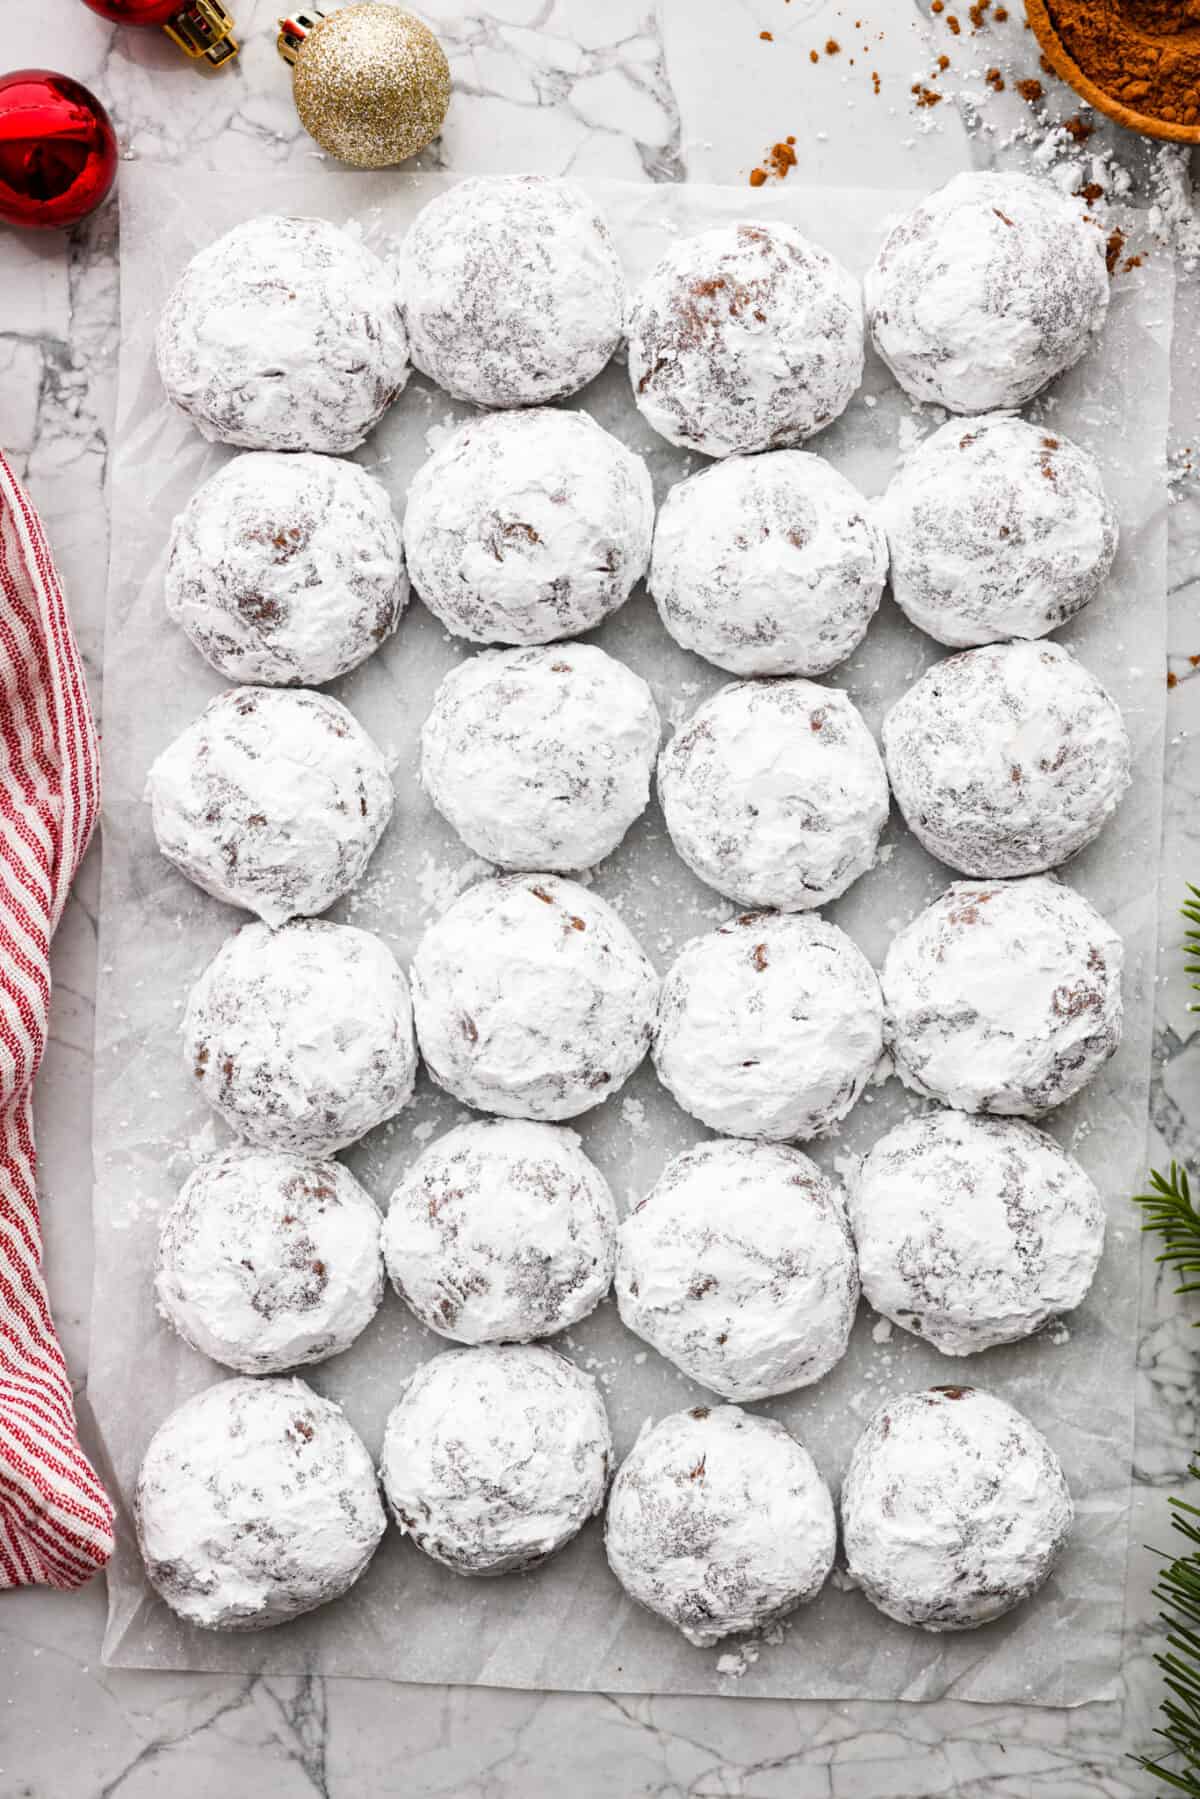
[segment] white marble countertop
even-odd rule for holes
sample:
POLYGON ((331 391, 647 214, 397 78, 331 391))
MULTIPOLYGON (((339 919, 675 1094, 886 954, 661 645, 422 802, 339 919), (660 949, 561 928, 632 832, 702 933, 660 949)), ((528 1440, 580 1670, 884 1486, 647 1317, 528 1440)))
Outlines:
MULTIPOLYGON (((106 1671, 97 1664, 105 1596, 100 1581, 76 1596, 29 1590, 0 1597, 0 1799, 132 1799, 168 1788, 180 1799, 223 1791, 352 1799, 377 1792, 479 1799, 556 1795, 924 1798, 934 1795, 1100 1799, 1152 1791, 1127 1754, 1149 1745, 1158 1698, 1150 1555, 1138 1545, 1167 1539, 1165 1490, 1181 1483, 1196 1439, 1200 1337, 1148 1266, 1142 1327, 1124 1702, 1058 1711, 1011 1707, 603 1698, 325 1680, 268 1680, 106 1671)), ((423 0, 450 56, 456 90, 445 132, 425 166, 743 183, 771 140, 793 134, 804 180, 932 186, 959 168, 1022 153, 1006 141, 1028 116, 1010 80, 1038 72, 1018 16, 974 41, 932 37, 916 0, 501 0, 465 13, 451 0, 423 0), (946 72, 947 104, 917 110, 910 91, 946 49, 960 67, 946 72), (982 76, 993 63, 1011 76, 1004 95, 988 90, 982 76), (842 54, 809 59, 834 37, 842 54)), ((118 281, 116 208, 110 205, 69 240, 0 231, 0 441, 30 485, 58 558, 96 694, 103 635, 107 445, 115 398, 118 281)), ((125 156, 213 167, 215 180, 236 181, 239 168, 283 166, 316 153, 296 123, 268 0, 232 0, 245 48, 236 68, 210 80, 191 71, 157 32, 117 31, 73 0, 3 0, 3 65, 55 67, 88 83, 113 111, 125 156)), ((55 943, 53 1034, 38 1090, 41 1181, 49 1285, 89 1444, 86 1392, 91 1261, 89 1120, 98 856, 94 849, 55 943)), ((1172 511, 1172 643, 1160 999, 1153 1093, 1152 1155, 1200 1162, 1200 1038, 1189 1015, 1174 912, 1188 873, 1200 880, 1200 765, 1188 744, 1200 721, 1200 682, 1187 679, 1200 648, 1200 494, 1184 479, 1172 511)), ((1176 374, 1179 452, 1192 445, 1200 391, 1193 350, 1200 313, 1200 275, 1183 276, 1176 374)), ((1122 136, 1116 153, 1138 183, 1150 164, 1145 146, 1122 136)), ((1075 109, 1050 92, 1058 117, 1075 109)))

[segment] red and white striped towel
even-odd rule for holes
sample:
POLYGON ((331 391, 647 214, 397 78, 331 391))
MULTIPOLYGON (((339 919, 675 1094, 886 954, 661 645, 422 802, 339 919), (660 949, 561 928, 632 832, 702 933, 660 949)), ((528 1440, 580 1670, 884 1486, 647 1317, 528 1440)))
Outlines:
POLYGON ((50 993, 49 945, 98 814, 99 752, 77 647, 42 526, 9 466, 0 453, 0 1589, 36 1582, 69 1589, 81 1584, 106 1562, 113 1548, 113 1508, 78 1441, 68 1372, 52 1322, 43 1275, 31 1093, 46 1041, 50 993))

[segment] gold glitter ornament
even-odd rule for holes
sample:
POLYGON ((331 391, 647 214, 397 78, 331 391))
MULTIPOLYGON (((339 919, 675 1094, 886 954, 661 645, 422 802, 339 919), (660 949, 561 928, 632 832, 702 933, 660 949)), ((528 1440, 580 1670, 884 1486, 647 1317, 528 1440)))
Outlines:
POLYGON ((449 103, 451 85, 448 62, 436 37, 426 24, 406 9, 369 0, 324 15, 314 6, 280 20, 279 53, 293 65, 293 91, 300 122, 322 149, 360 169, 396 165, 425 147, 440 131, 449 103))

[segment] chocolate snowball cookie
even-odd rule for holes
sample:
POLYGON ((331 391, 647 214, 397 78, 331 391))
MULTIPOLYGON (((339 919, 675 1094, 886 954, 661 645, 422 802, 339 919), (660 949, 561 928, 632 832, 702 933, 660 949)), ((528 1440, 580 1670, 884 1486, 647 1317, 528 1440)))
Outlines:
POLYGON ((391 816, 395 795, 383 753, 346 708, 327 694, 243 686, 216 697, 157 759, 149 771, 145 790, 160 851, 207 894, 254 912, 271 926, 324 911, 358 882, 391 816))
POLYGON ((635 403, 651 425, 670 442, 715 456, 795 447, 840 416, 858 387, 863 370, 863 314, 858 281, 829 254, 784 223, 743 223, 720 226, 675 242, 651 272, 632 303, 628 330, 628 367, 635 403))
POLYGON ((573 1117, 608 1099, 638 1067, 649 1045, 659 985, 650 962, 616 912, 596 893, 552 874, 530 874, 483 881, 465 891, 424 933, 412 966, 414 1008, 421 1053, 432 1078, 465 1104, 492 1113, 554 1121, 573 1117))
POLYGON ((615 1290, 623 1323, 691 1378, 728 1399, 750 1402, 808 1385, 820 1379, 844 1355, 858 1303, 859 1285, 855 1254, 840 1192, 804 1154, 781 1145, 717 1139, 702 1143, 670 1161, 656 1185, 619 1227, 615 1290))
POLYGON ((894 705, 884 719, 882 737, 889 781, 907 824, 931 855, 970 876, 1007 877, 1038 873, 1067 861, 1097 836, 1130 785, 1131 743, 1118 705, 1070 651, 1057 644, 1014 642, 967 651, 936 663, 894 705))
POLYGON ((890 231, 864 281, 867 315, 876 348, 908 395, 964 415, 1020 407, 1085 354, 1104 324, 1109 298, 1104 237, 1097 225, 1084 219, 1084 204, 1043 181, 1019 173, 962 172, 920 204, 890 231))
POLYGON ((1073 1504, 1060 1462, 1042 1435, 1023 1415, 1001 1399, 976 1389, 950 1386, 911 1393, 880 1406, 855 1445, 842 1486, 840 1500, 843 1546, 849 1574, 873 1605, 898 1622, 934 1632, 969 1630, 1002 1616, 1037 1591, 1049 1577, 1073 1524, 1073 1504))
POLYGON ((428 1146, 394 1192, 382 1237, 387 1269, 395 1289, 424 1324, 441 1335, 463 1343, 522 1342, 554 1334, 586 1317, 609 1291, 615 1257, 617 1215, 609 1188, 571 1130, 526 1120, 492 1118, 461 1125, 428 1146))
POLYGON ((647 805, 662 726, 647 682, 596 646, 576 644, 480 653, 452 669, 440 684, 421 736, 421 783, 437 808, 476 854, 506 869, 576 870, 590 867, 613 851, 647 805))
POLYGON ((169 1607, 187 1623, 210 1629, 251 1631, 279 1624, 343 1595, 364 1572, 387 1525, 369 1453, 338 1407, 298 1380, 237 1378, 214 1385, 177 1408, 154 1434, 142 1464, 134 1499, 135 1524, 148 1578, 169 1607))
POLYGON ((852 1109, 881 1054, 883 1005, 878 980, 866 959, 844 931, 816 916, 768 913, 744 914, 684 947, 662 982, 653 1052, 658 1076, 683 1108, 716 1132, 740 1137, 808 1140, 830 1129, 852 1109))
POLYGON ((388 1419, 380 1471, 388 1503, 400 1529, 422 1551, 458 1575, 496 1576, 535 1568, 562 1548, 603 1505, 612 1457, 611 1435, 603 1401, 594 1379, 550 1348, 529 1345, 491 1346, 446 1351, 419 1367, 388 1419))
POLYGON ((1118 542, 1118 522, 1094 457, 1064 437, 1009 414, 953 419, 929 436, 902 465, 879 504, 891 556, 890 580, 894 598, 911 621, 942 644, 965 648, 1011 638, 1040 638, 1070 619, 1095 598, 1113 562, 1118 542))
POLYGON ((810 1454, 779 1422, 725 1406, 676 1413, 645 1429, 615 1477, 606 1516, 606 1551, 613 1572, 631 1598, 670 1623, 697 1647, 709 1647, 727 1636, 770 1626, 818 1594, 832 1568, 837 1537, 832 1499, 810 1454))
POLYGON ((174 523, 165 582, 166 611, 208 661, 231 681, 315 687, 336 678, 369 657, 395 628, 409 596, 400 532, 385 488, 356 464, 324 455, 246 452, 227 463, 203 484, 174 523))
POLYGON ((858 711, 844 693, 799 679, 730 683, 699 708, 665 746, 658 763, 658 790, 668 830, 679 856, 710 886, 745 906, 797 910, 816 908, 839 896, 872 865, 889 806, 887 778, 874 739, 858 711))
POLYGON ((589 631, 625 602, 649 560, 654 513, 650 478, 644 462, 584 413, 540 409, 469 419, 439 446, 416 474, 409 490, 404 526, 408 567, 423 602, 453 634, 475 642, 523 645, 547 643, 589 631))
POLYGON ((427 203, 412 225, 402 247, 406 319, 414 365, 454 398, 500 408, 541 404, 576 392, 602 371, 620 341, 624 321, 625 281, 607 224, 584 191, 571 182, 527 174, 477 177, 462 181, 427 203))
POLYGON ((388 947, 363 929, 306 919, 273 931, 261 924, 248 925, 228 940, 191 989, 183 1022, 184 1054, 204 1097, 245 1141, 257 1146, 322 1156, 347 1146, 407 1104, 414 1086, 416 1059, 408 982, 388 947))
POLYGON ((845 660, 860 643, 879 604, 887 569, 887 545, 873 506, 832 466, 808 452, 784 450, 751 457, 734 457, 704 469, 671 488, 657 518, 648 584, 666 629, 679 643, 737 675, 820 675, 845 660))
POLYGON ((965 1355, 1029 1336, 1049 1320, 1078 1307, 1090 1288, 1104 1243, 1105 1214, 1100 1197, 1085 1171, 1046 1133, 1020 1121, 939 1111, 906 1119, 877 1142, 848 1182, 848 1203, 864 1294, 875 1310, 949 1355, 965 1355))
POLYGON ((312 1161, 288 1153, 234 1152, 203 1163, 187 1180, 161 1229, 155 1285, 159 1311, 187 1342, 216 1361, 247 1374, 270 1374, 324 1360, 347 1349, 372 1319, 384 1294, 379 1210, 348 1169, 334 1160, 312 1161))
POLYGON ((1087 1084, 1117 1049, 1121 1036, 1123 940, 1087 900, 1067 885, 1046 876, 1004 883, 955 883, 913 920, 890 944, 881 975, 885 1009, 885 1038, 901 1080, 914 1091, 964 1111, 1038 1117, 1066 1101, 1087 1084))
POLYGON ((356 237, 323 219, 262 215, 236 227, 193 257, 166 303, 156 337, 158 366, 166 393, 208 439, 255 449, 346 453, 356 448, 405 386, 408 375, 408 348, 394 273, 356 237))

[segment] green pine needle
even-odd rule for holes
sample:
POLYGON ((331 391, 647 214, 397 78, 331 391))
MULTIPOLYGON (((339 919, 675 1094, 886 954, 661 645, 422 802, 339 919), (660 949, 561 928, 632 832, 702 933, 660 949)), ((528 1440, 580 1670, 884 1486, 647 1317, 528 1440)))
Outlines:
MULTIPOLYGON (((1200 992, 1200 962, 1200 889, 1188 883, 1189 898, 1181 908, 1181 912, 1187 923, 1183 946, 1186 958, 1185 971, 1192 978, 1191 983, 1193 990, 1200 992)), ((1200 1005, 1192 1003, 1190 1010, 1200 1010, 1200 1005)))
POLYGON ((1150 1176, 1150 1191, 1134 1196, 1133 1203, 1143 1209, 1143 1232, 1160 1234, 1165 1246, 1156 1259, 1157 1263, 1171 1267, 1183 1279, 1174 1291, 1181 1295, 1200 1290, 1200 1280, 1186 1277, 1200 1277, 1200 1214, 1193 1205, 1187 1173, 1181 1165, 1172 1162, 1168 1178, 1153 1170, 1150 1176))
MULTIPOLYGON (((1154 1732, 1169 1745, 1168 1755, 1182 1759, 1175 1768, 1145 1757, 1135 1758, 1142 1768, 1172 1789, 1200 1798, 1200 1507, 1172 1497, 1172 1526, 1191 1546, 1188 1553, 1174 1559, 1162 1556, 1167 1564, 1152 1594, 1164 1604, 1160 1616, 1167 1633, 1168 1652, 1155 1655, 1169 1694, 1160 1708, 1165 1722, 1154 1732)), ((1194 1479, 1200 1479, 1200 1466, 1193 1462, 1188 1471, 1194 1479)), ((1186 1195, 1186 1175, 1182 1178, 1186 1195)))

